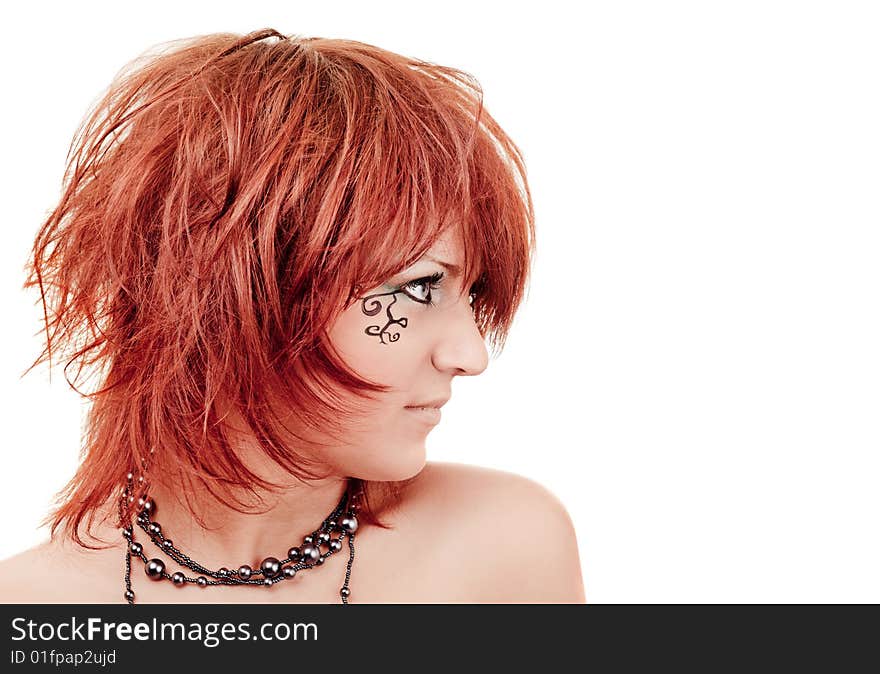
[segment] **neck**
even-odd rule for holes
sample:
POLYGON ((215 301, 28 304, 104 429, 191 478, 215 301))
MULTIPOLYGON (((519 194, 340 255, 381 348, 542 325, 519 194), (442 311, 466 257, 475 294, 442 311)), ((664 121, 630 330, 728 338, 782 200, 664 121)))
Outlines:
MULTIPOLYGON (((258 569, 261 561, 268 556, 284 559, 290 547, 300 545, 303 537, 313 532, 338 504, 347 488, 347 479, 338 476, 304 484, 299 482, 273 494, 260 493, 263 504, 258 515, 243 513, 222 504, 204 491, 189 497, 204 526, 200 525, 190 513, 185 499, 171 488, 155 485, 150 490, 149 496, 155 500, 156 512, 151 519, 161 524, 164 536, 173 540, 175 547, 194 560, 209 568, 236 568, 244 563, 258 569)), ((146 539, 145 546, 153 547, 153 543, 146 539)), ((147 538, 142 535, 138 540, 147 538)))
MULTIPOLYGON (((230 440, 248 470, 269 482, 283 487, 271 492, 253 489, 242 493, 242 502, 257 506, 240 509, 257 512, 243 513, 220 502, 201 484, 194 481, 195 488, 183 493, 184 485, 160 484, 153 480, 147 495, 155 501, 157 509, 152 519, 161 525, 163 535, 172 540, 176 548, 205 567, 216 569, 224 566, 231 569, 243 564, 258 568, 261 561, 267 557, 285 558, 290 547, 301 545, 303 537, 316 530, 337 505, 348 487, 348 479, 337 474, 321 479, 304 482, 290 476, 264 454, 238 413, 229 408, 224 415, 230 440)), ((145 546, 155 547, 147 537, 145 546)))

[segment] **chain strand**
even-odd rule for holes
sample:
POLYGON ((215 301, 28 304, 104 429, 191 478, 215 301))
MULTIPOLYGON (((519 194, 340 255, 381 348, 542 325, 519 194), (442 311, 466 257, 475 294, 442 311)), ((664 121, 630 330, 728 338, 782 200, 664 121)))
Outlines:
MULTIPOLYGON (((244 577, 236 570, 225 569, 211 570, 192 559, 173 545, 161 530, 161 526, 150 519, 150 510, 155 510, 155 501, 143 497, 138 503, 142 508, 136 519, 138 525, 158 548, 179 564, 201 575, 194 579, 179 571, 172 575, 168 573, 163 562, 157 559, 148 559, 141 545, 134 540, 132 526, 128 525, 122 526, 122 535, 126 539, 125 572, 125 597, 129 605, 134 604, 131 576, 131 558, 136 555, 144 564, 147 575, 153 580, 169 580, 180 586, 190 583, 202 587, 224 585, 228 586, 249 585, 270 586, 296 576, 299 571, 312 569, 323 564, 326 559, 341 550, 343 539, 348 538, 350 554, 347 562, 344 582, 340 592, 342 603, 348 605, 350 575, 355 554, 354 537, 357 526, 356 514, 361 491, 352 494, 347 489, 338 505, 324 520, 319 528, 303 539, 303 551, 308 546, 312 546, 311 559, 296 561, 298 555, 287 556, 282 560, 271 559, 276 572, 270 575, 263 568, 249 569, 244 577), (341 532, 339 538, 334 540, 330 536, 334 529, 341 532), (338 521, 346 509, 346 503, 349 509, 344 520, 338 521), (321 552, 321 545, 328 545, 328 551, 321 552)), ((120 521, 123 521, 126 503, 133 503, 133 473, 127 475, 128 485, 120 499, 120 521)))

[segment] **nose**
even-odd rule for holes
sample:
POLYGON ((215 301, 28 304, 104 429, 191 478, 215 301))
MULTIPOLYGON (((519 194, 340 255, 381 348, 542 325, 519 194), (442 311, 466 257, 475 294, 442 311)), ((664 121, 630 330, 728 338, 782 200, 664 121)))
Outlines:
POLYGON ((488 353, 485 342, 476 325, 472 309, 466 296, 463 300, 450 308, 444 318, 440 332, 432 353, 432 363, 436 369, 456 375, 474 376, 483 372, 488 365, 488 353))

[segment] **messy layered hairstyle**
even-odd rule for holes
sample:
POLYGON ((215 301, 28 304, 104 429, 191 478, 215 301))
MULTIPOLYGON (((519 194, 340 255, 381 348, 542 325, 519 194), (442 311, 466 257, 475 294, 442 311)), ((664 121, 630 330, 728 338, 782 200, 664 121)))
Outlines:
MULTIPOLYGON (((78 472, 57 496, 54 510, 45 518, 54 538, 59 527, 84 548, 80 526, 119 498, 129 472, 170 483, 184 496, 195 486, 240 512, 252 512, 251 495, 278 487, 250 471, 235 452, 222 419, 230 409, 243 419, 265 454, 291 475, 304 480, 323 477, 298 449, 296 438, 337 440, 350 411, 340 390, 364 400, 387 389, 350 371, 326 338, 329 325, 362 289, 376 286, 417 261, 450 226, 458 229, 463 241, 465 287, 476 292, 473 308, 478 329, 496 354, 502 347, 525 290, 534 251, 533 210, 520 151, 483 107, 481 86, 464 72, 347 40, 289 37, 268 29, 245 35, 215 34, 164 44, 125 67, 83 121, 70 148, 61 197, 36 236, 24 287, 38 287, 44 311, 45 347, 33 365, 61 360, 67 382, 90 402, 78 472)), ((362 519, 382 526, 375 489, 394 495, 394 483, 366 483, 362 519)))

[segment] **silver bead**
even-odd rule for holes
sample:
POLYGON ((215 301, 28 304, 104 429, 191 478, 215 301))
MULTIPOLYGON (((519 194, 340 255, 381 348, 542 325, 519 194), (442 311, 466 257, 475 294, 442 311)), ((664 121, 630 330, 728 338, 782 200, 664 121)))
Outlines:
POLYGON ((337 552, 342 549, 342 544, 340 540, 334 539, 329 542, 329 547, 331 551, 337 552))
POLYGON ((186 581, 185 582, 185 577, 183 573, 178 571, 173 574, 171 578, 173 584, 179 587, 184 585, 186 581))
POLYGON ((155 534, 159 534, 161 531, 161 526, 160 524, 156 522, 152 522, 148 527, 148 529, 151 533, 155 534))
POLYGON ((154 500, 150 498, 143 498, 143 497, 138 500, 138 504, 140 508, 151 516, 155 516, 157 508, 154 500))
POLYGON ((142 551, 142 546, 140 543, 136 542, 132 542, 130 546, 130 550, 132 554, 136 555, 140 555, 142 551))
POLYGON ((287 578, 292 578, 296 575, 297 571, 293 566, 285 566, 282 571, 283 575, 287 578))
POLYGON ((165 569, 165 564, 161 560, 153 558, 149 560, 145 565, 145 574, 153 580, 161 580, 165 569))
POLYGON ((318 538, 321 543, 326 544, 330 541, 330 536, 327 532, 323 532, 319 534, 318 538))
POLYGON ((276 558, 272 557, 268 557, 261 562, 261 570, 266 578, 273 578, 279 574, 281 569, 280 561, 276 558))
POLYGON ((340 591, 340 595, 343 597, 349 597, 351 593, 350 589, 346 587, 342 587, 340 591))
POLYGON ((312 544, 314 541, 313 537, 310 534, 309 536, 305 536, 303 539, 303 543, 309 545, 307 544, 312 544))
POLYGON ((321 565, 325 562, 326 556, 324 555, 320 555, 318 559, 315 561, 315 565, 321 565))
POLYGON ((306 545, 301 549, 302 560, 308 564, 313 564, 320 558, 321 554, 319 550, 316 546, 310 545, 306 545))
POLYGON ((263 585, 267 587, 270 587, 274 582, 272 578, 265 578, 263 581, 263 585))
POLYGON ((207 579, 203 576, 199 576, 196 581, 197 585, 202 588, 203 588, 207 587, 208 583, 207 579))
POLYGON ((132 481, 134 476, 133 477, 133 473, 129 472, 126 477, 127 481, 132 481))
POLYGON ((230 572, 228 571, 230 570, 225 567, 220 567, 222 568, 218 569, 217 574, 222 577, 226 577, 228 576, 230 572))
POLYGON ((294 561, 300 560, 301 555, 301 550, 297 547, 291 547, 288 552, 288 558, 294 561))
POLYGON ((252 574, 252 570, 250 566, 246 565, 242 565, 238 570, 238 574, 241 579, 246 580, 250 578, 252 574))
POLYGON ((349 533, 353 533, 357 531, 358 525, 357 519, 354 515, 350 515, 342 519, 341 525, 344 531, 349 533))

